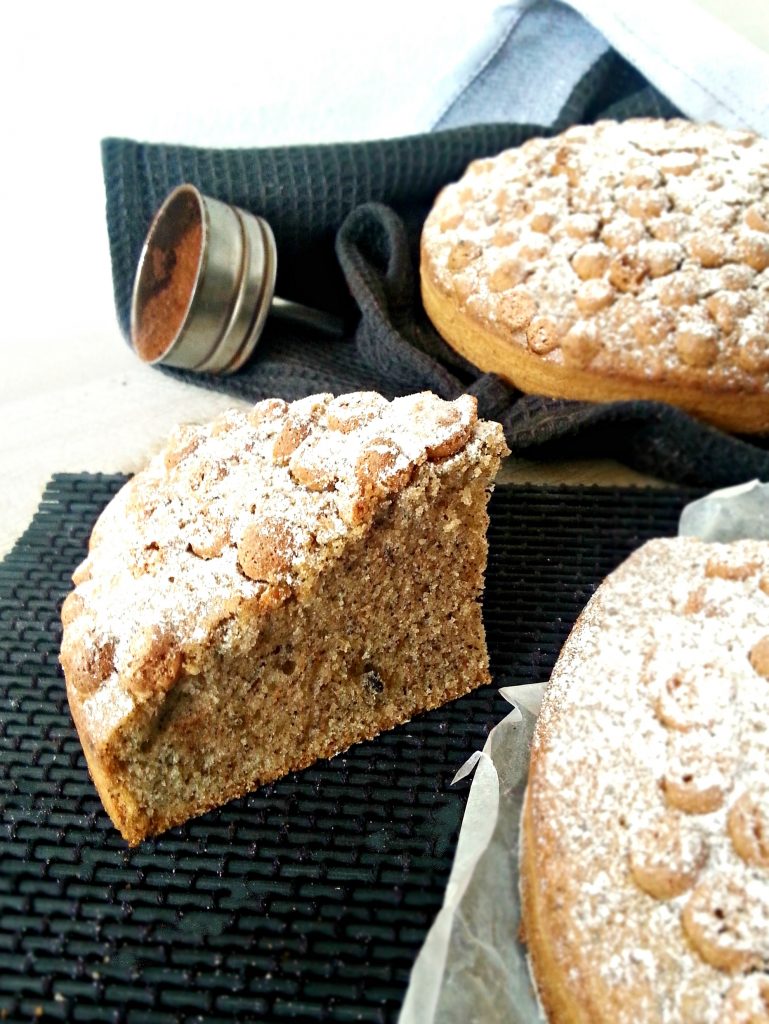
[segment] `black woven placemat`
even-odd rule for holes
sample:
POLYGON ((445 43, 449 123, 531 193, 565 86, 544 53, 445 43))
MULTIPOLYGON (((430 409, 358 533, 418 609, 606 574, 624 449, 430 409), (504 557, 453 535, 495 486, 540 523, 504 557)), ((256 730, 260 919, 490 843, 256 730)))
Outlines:
POLYGON ((60 635, 58 611, 96 516, 124 477, 55 476, 27 533, 0 567, 0 1017, 9 1020, 60 1019, 171 1024, 241 1020, 396 1021, 411 965, 442 900, 469 783, 448 788, 453 773, 507 711, 496 686, 546 679, 571 624, 600 579, 646 538, 675 532, 680 507, 699 492, 626 489, 501 487, 493 498, 485 612, 495 683, 327 762, 290 777, 130 851, 109 823, 90 780, 68 709, 57 658, 60 635))

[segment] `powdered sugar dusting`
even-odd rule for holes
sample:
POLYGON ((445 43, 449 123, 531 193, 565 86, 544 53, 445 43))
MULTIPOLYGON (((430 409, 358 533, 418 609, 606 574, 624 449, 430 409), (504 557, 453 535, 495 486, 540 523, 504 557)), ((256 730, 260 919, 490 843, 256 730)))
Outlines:
POLYGON ((575 127, 552 139, 533 139, 492 159, 473 162, 462 179, 442 191, 423 229, 423 258, 430 277, 463 311, 553 363, 572 363, 641 380, 696 382, 723 391, 769 392, 769 142, 753 135, 679 121, 634 120, 575 127), (594 327, 595 343, 583 344, 585 317, 594 327), (542 348, 543 317, 551 341, 542 348))
POLYGON ((576 991, 586 992, 596 974, 601 980, 602 1021, 714 1024, 742 1018, 729 1016, 739 981, 769 968, 769 873, 753 831, 769 785, 769 681, 752 666, 748 653, 769 630, 769 543, 743 540, 726 546, 678 539, 653 541, 630 558, 596 593, 565 645, 547 691, 533 744, 529 799, 543 866, 540 883, 546 899, 558 897, 564 909, 557 917, 560 951, 572 963, 576 991), (697 679, 701 685, 685 689, 682 720, 660 713, 659 694, 680 692, 670 679, 697 679), (686 809, 669 792, 670 785, 680 785, 686 809), (713 698, 717 679, 729 699, 713 698))

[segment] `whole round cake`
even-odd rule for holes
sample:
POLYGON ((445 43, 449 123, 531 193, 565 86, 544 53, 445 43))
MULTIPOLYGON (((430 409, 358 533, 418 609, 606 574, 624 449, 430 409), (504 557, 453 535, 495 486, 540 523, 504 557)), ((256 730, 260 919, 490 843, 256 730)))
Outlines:
POLYGON ((642 398, 669 402, 724 428, 744 432, 769 432, 769 142, 751 133, 675 120, 640 119, 574 127, 553 138, 535 138, 494 158, 474 161, 460 180, 442 190, 423 228, 420 277, 425 308, 437 329, 450 344, 483 370, 496 372, 526 392, 591 401, 642 398))
POLYGON ((714 544, 681 538, 651 541, 632 556, 598 589, 566 642, 547 689, 535 732, 522 825, 523 927, 537 985, 551 1024, 769 1024, 769 599, 769 543, 754 541, 714 544))

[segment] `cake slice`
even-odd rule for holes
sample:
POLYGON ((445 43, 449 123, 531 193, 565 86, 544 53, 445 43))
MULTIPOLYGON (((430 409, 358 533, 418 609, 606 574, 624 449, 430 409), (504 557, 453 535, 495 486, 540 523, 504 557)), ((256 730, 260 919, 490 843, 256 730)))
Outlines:
POLYGON ((334 397, 323 393, 289 404, 277 399, 260 402, 249 412, 228 412, 204 427, 180 427, 160 454, 118 493, 94 526, 88 556, 72 577, 76 587, 64 602, 61 658, 71 710, 98 793, 118 830, 132 844, 402 722, 490 681, 480 603, 486 559, 487 500, 501 457, 507 453, 500 425, 477 420, 475 400, 466 396, 448 403, 427 392, 389 402, 374 392, 334 397))

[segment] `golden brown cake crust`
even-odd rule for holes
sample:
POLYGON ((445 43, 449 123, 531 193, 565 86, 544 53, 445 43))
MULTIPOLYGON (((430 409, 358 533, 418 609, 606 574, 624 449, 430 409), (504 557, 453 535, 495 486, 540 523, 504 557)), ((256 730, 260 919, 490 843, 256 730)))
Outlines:
POLYGON ((652 541, 639 550, 601 586, 577 622, 553 672, 536 728, 522 826, 522 903, 526 940, 542 1000, 553 1024, 742 1024, 769 1019, 769 735, 765 711, 769 684, 769 664, 762 659, 769 634, 769 543, 745 541, 723 546, 679 539, 652 541))
POLYGON ((179 428, 163 451, 114 498, 93 529, 88 556, 72 577, 77 587, 64 602, 61 658, 72 712, 95 783, 114 822, 131 843, 361 740, 489 680, 479 605, 486 551, 486 499, 505 447, 500 425, 478 421, 473 397, 446 402, 427 392, 388 402, 376 393, 317 395, 291 404, 275 399, 258 403, 249 413, 228 412, 206 426, 179 428))
POLYGON ((595 401, 641 398, 671 402, 724 428, 750 432, 769 431, 769 144, 755 135, 676 120, 641 119, 575 127, 552 139, 534 139, 493 159, 474 161, 460 181, 442 190, 425 224, 422 239, 421 279, 424 304, 441 335, 482 369, 497 372, 528 392, 595 401))

